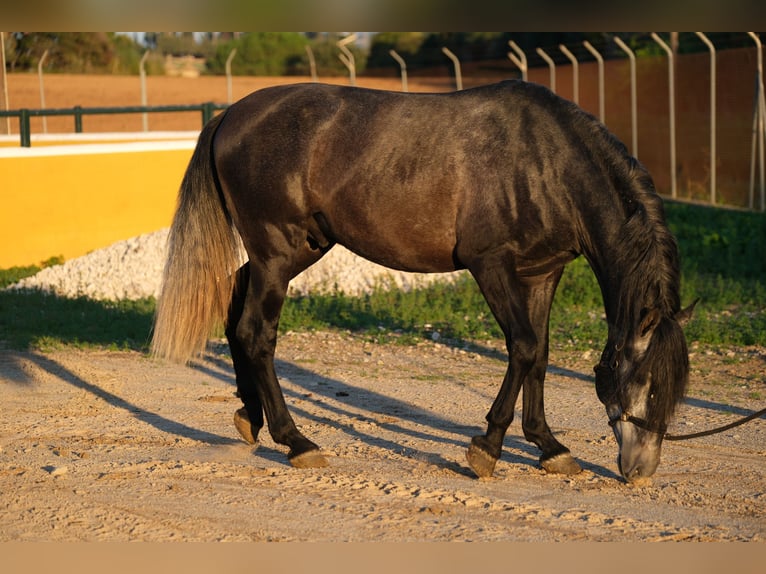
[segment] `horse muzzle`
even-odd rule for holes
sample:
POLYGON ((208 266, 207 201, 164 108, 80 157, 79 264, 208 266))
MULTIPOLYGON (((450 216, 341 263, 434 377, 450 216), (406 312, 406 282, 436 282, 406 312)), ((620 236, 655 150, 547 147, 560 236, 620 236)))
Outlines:
POLYGON ((617 461, 620 472, 624 479, 629 483, 637 484, 650 478, 655 472, 660 462, 661 446, 663 434, 655 432, 639 427, 625 417, 610 422, 619 446, 619 451, 617 461))

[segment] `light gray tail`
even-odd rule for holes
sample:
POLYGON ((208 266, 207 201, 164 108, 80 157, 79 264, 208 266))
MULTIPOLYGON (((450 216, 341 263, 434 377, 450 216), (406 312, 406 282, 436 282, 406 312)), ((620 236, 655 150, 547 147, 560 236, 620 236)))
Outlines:
POLYGON ((153 355, 183 363, 204 351, 207 340, 214 328, 225 321, 234 285, 234 273, 240 263, 239 255, 241 241, 225 206, 217 184, 212 157, 212 139, 224 113, 211 120, 203 129, 181 184, 176 212, 169 232, 167 260, 165 266, 161 294, 157 304, 151 347, 153 355))

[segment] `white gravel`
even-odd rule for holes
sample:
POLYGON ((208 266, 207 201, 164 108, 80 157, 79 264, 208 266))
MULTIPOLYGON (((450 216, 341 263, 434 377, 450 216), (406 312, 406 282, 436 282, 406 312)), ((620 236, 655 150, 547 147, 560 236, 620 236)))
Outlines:
MULTIPOLYGON (((159 294, 166 253, 167 228, 118 242, 56 266, 49 267, 12 285, 7 289, 38 289, 65 297, 87 297, 98 300, 138 299, 159 294)), ((438 281, 453 281, 459 274, 420 274, 395 271, 372 263, 337 245, 319 262, 291 281, 289 294, 297 295, 338 290, 353 296, 369 292, 378 284, 393 285, 406 290, 438 281)))

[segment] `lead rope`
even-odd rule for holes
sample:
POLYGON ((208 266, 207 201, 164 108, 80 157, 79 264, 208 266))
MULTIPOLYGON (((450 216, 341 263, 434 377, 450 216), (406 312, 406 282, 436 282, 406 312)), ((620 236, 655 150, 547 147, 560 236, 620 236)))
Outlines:
POLYGON ((719 433, 732 428, 739 426, 766 414, 766 407, 745 417, 736 421, 723 426, 707 430, 689 434, 677 435, 666 433, 664 435, 664 440, 675 441, 685 440, 707 436, 719 433))

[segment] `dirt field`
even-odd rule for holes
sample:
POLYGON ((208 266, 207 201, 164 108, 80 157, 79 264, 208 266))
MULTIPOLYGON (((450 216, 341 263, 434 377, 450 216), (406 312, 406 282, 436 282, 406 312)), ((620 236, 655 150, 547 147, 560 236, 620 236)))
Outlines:
MULTIPOLYGON (((261 446, 256 451, 238 438, 231 419, 238 405, 226 345, 214 344, 205 359, 188 368, 152 361, 136 353, 64 350, 39 353, 0 351, 0 484, 0 541, 283 541, 763 541, 766 527, 766 421, 762 419, 709 438, 664 444, 662 462, 651 486, 630 487, 618 477, 615 442, 591 384, 596 353, 553 353, 546 390, 548 421, 585 469, 575 477, 547 475, 538 467, 536 449, 522 439, 518 417, 511 428, 493 479, 477 480, 465 464, 464 453, 471 436, 483 430, 483 418, 496 393, 506 365, 498 342, 488 341, 468 351, 430 342, 416 346, 378 345, 354 335, 321 333, 286 334, 280 342, 278 370, 289 406, 300 427, 323 447, 331 460, 328 469, 298 470, 288 466, 285 450, 263 433, 261 446)), ((685 433, 725 423, 764 405, 766 348, 729 350, 693 349, 690 394, 670 432, 685 433)))

